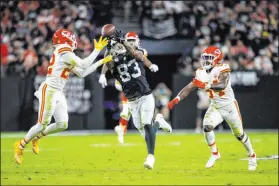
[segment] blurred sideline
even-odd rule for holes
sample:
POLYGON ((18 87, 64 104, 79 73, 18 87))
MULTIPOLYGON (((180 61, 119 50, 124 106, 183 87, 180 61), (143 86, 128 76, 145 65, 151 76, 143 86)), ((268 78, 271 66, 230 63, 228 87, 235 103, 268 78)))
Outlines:
MULTIPOLYGON (((48 137, 55 136, 79 136, 98 135, 104 135, 117 134, 113 131, 115 130, 71 130, 69 131, 65 131, 51 135, 48 137)), ((20 137, 24 136, 26 132, 22 131, 23 132, 1 132, 1 138, 13 138, 20 137)), ((189 134, 200 135, 203 133, 194 133, 196 132, 192 129, 176 129, 178 130, 173 130, 172 136, 173 135, 180 135, 189 134)), ((278 129, 246 129, 245 132, 250 133, 278 133, 278 129)), ((132 129, 127 132, 127 135, 132 134, 138 134, 140 133, 136 130, 132 130, 132 129)), ((231 130, 227 130, 219 131, 217 130, 214 132, 222 134, 223 133, 231 133, 231 130)), ((169 135, 169 133, 164 132, 161 130, 156 134, 161 135, 169 135)))

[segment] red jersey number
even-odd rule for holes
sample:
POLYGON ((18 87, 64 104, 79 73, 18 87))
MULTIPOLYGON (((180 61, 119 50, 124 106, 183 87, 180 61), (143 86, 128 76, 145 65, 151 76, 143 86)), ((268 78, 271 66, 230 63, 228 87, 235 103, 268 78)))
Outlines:
MULTIPOLYGON (((52 66, 54 65, 55 61, 55 56, 56 55, 52 54, 52 57, 51 57, 47 73, 49 76, 52 72, 53 67, 52 66)), ((70 71, 72 70, 68 68, 65 68, 62 72, 60 76, 60 77, 64 79, 68 79, 70 71)))
POLYGON ((50 61, 50 62, 47 73, 48 75, 52 73, 52 67, 54 64, 55 60, 55 56, 53 53, 51 58, 50 61))
POLYGON ((219 97, 223 97, 221 96, 225 95, 225 91, 224 90, 220 91, 214 91, 211 89, 210 89, 206 90, 206 91, 211 99, 215 98, 214 97, 214 94, 217 93, 218 93, 219 97))

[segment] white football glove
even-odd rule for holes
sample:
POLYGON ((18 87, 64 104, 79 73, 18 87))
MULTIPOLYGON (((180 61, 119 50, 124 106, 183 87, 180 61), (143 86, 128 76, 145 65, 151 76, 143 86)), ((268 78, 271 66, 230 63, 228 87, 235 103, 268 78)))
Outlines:
POLYGON ((101 74, 99 78, 99 82, 102 86, 102 88, 105 88, 107 85, 107 80, 105 76, 105 74, 101 74))
POLYGON ((156 64, 152 64, 149 68, 152 72, 157 72, 159 69, 157 65, 156 64))

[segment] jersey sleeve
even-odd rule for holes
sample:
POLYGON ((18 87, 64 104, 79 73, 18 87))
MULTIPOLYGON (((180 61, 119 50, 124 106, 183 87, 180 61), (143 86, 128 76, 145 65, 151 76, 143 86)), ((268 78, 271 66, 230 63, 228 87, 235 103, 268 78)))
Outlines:
POLYGON ((148 55, 147 50, 146 49, 142 49, 144 50, 144 53, 143 53, 146 58, 148 55))
POLYGON ((141 51, 146 58, 148 54, 146 49, 142 48, 139 46, 135 49, 138 51, 141 51))
POLYGON ((77 66, 73 66, 73 68, 71 69, 74 73, 80 77, 85 77, 90 74, 94 71, 101 65, 102 65, 102 59, 98 61, 97 62, 92 64, 86 68, 81 68, 77 66))
POLYGON ((72 70, 73 73, 80 77, 84 76, 83 75, 84 69, 74 66, 74 68, 72 70))
POLYGON ((66 52, 62 54, 61 55, 61 60, 65 63, 71 65, 76 66, 80 68, 86 68, 92 64, 97 57, 99 53, 99 51, 98 50, 94 50, 89 56, 83 59, 82 59, 74 54, 76 53, 70 52, 66 52))
POLYGON ((77 56, 72 52, 65 52, 67 53, 63 53, 61 56, 61 59, 64 63, 75 66, 80 68, 84 68, 84 65, 82 63, 82 59, 77 56))
POLYGON ((204 68, 198 68, 195 72, 195 78, 197 78, 200 73, 203 69, 204 68))
POLYGON ((220 70, 220 73, 229 72, 231 72, 230 66, 227 64, 223 64, 217 68, 221 69, 220 70))

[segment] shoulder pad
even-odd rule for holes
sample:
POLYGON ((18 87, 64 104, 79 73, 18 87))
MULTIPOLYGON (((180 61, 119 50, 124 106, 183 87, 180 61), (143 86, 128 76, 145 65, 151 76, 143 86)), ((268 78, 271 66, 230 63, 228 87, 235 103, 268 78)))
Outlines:
POLYGON ((205 74, 207 74, 205 69, 203 68, 199 68, 196 70, 195 77, 196 78, 201 81, 206 82, 207 80, 207 75, 205 74))
POLYGON ((195 73, 196 75, 200 73, 201 71, 205 70, 205 69, 201 67, 199 68, 195 71, 195 73))
POLYGON ((142 52, 143 52, 144 55, 147 56, 147 50, 143 48, 142 48, 139 46, 137 46, 136 49, 142 52))
POLYGON ((197 71, 203 70, 205 69, 201 67, 196 70, 197 71))
POLYGON ((220 72, 220 73, 229 72, 231 71, 230 66, 227 64, 223 64, 219 66, 216 67, 219 68, 220 72))

